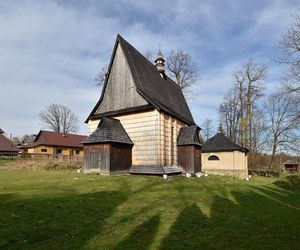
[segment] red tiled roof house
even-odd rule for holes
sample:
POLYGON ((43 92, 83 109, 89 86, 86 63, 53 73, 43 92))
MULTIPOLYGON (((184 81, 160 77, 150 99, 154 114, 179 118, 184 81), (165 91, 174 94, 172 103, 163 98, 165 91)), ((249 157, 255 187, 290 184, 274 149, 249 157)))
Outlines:
POLYGON ((81 143, 87 136, 72 134, 68 134, 49 131, 41 130, 40 131, 37 136, 33 142, 23 147, 26 153, 44 154, 48 154, 56 156, 57 155, 62 155, 66 156, 71 154, 73 156, 83 156, 83 146, 81 143))

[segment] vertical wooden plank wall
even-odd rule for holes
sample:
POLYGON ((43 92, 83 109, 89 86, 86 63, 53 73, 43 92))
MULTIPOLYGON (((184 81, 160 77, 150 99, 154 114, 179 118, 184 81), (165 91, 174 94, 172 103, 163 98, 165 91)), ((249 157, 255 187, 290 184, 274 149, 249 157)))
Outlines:
POLYGON ((116 51, 111 70, 109 76, 108 83, 106 87, 105 94, 101 103, 96 113, 101 113, 105 112, 118 110, 133 107, 140 106, 148 104, 148 102, 144 100, 136 90, 136 87, 129 67, 123 52, 122 48, 118 44, 116 51))

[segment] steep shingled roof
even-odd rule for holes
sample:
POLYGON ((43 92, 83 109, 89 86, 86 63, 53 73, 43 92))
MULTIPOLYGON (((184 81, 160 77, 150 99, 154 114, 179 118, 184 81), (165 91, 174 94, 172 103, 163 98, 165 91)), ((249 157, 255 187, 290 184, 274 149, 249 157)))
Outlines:
POLYGON ((230 151, 228 152, 235 151, 248 152, 248 149, 244 148, 230 140, 230 139, 221 133, 217 133, 216 135, 211 138, 204 144, 202 148, 202 152, 213 152, 230 151))
POLYGON ((199 130, 198 126, 194 125, 182 128, 181 129, 178 138, 177 144, 178 146, 189 145, 195 145, 202 146, 201 142, 200 144, 199 134, 199 130))
MULTIPOLYGON (((190 125, 194 125, 195 123, 192 116, 181 89, 176 83, 167 76, 164 78, 161 77, 155 66, 131 45, 118 34, 112 56, 113 59, 118 44, 120 44, 125 56, 134 79, 138 93, 147 101, 159 110, 162 110, 168 113, 190 125)), ((108 78, 107 78, 102 91, 100 99, 92 111, 88 119, 92 118, 101 102, 102 101, 104 92, 106 88, 108 78)), ((110 66, 108 71, 109 73, 113 60, 111 59, 110 66)))
POLYGON ((114 142, 118 143, 129 144, 133 145, 133 143, 119 120, 111 118, 106 117, 102 117, 100 122, 96 130, 82 142, 83 144, 102 143, 114 142))
POLYGON ((84 146, 80 143, 86 138, 86 136, 73 134, 67 134, 50 131, 40 130, 40 131, 37 136, 33 142, 23 147, 24 148, 32 148, 41 145, 55 146, 68 147, 81 148, 84 146))

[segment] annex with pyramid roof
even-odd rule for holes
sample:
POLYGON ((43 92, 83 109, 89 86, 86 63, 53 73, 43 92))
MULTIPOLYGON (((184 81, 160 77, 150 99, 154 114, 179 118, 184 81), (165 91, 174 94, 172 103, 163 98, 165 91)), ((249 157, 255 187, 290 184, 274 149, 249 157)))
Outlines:
POLYGON ((244 178, 248 178, 248 149, 241 146, 231 140, 222 133, 221 132, 207 140, 207 142, 203 145, 202 150, 202 170, 207 173, 212 174, 225 175, 229 175, 244 178))

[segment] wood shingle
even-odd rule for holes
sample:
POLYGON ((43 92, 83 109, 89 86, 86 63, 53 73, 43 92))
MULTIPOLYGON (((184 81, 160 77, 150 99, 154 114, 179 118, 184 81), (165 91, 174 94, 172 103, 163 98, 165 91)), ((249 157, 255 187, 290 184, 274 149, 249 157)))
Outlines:
POLYGON ((249 150, 237 144, 232 141, 222 133, 217 133, 216 135, 211 138, 204 144, 202 148, 202 152, 218 152, 225 151, 223 152, 230 151, 237 151, 246 152, 249 150))
POLYGON ((133 143, 126 132, 119 120, 111 118, 106 117, 102 117, 97 129, 81 143, 85 144, 104 143, 113 142, 118 143, 129 144, 133 145, 133 143))

